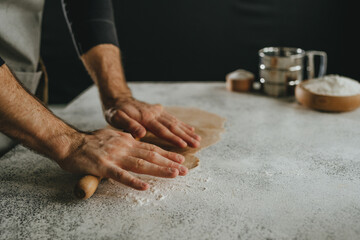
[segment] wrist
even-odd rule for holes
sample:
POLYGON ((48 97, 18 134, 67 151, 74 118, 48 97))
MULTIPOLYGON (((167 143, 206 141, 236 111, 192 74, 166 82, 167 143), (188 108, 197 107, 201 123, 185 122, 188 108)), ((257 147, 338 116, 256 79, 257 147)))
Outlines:
POLYGON ((58 134, 51 136, 47 139, 47 144, 49 152, 49 157, 56 161, 60 166, 62 161, 63 161, 77 149, 83 144, 85 137, 86 134, 68 126, 67 125, 67 129, 58 134))
POLYGON ((124 71, 122 66, 120 50, 119 48, 111 44, 101 44, 94 47, 81 56, 83 62, 90 75, 99 89, 100 96, 104 105, 112 104, 117 99, 123 97, 132 97, 131 91, 126 82, 124 71))
POLYGON ((128 91, 119 91, 115 93, 110 95, 109 93, 108 95, 102 94, 100 92, 102 104, 103 105, 103 109, 106 110, 115 106, 119 103, 133 98, 131 91, 130 90, 128 91))

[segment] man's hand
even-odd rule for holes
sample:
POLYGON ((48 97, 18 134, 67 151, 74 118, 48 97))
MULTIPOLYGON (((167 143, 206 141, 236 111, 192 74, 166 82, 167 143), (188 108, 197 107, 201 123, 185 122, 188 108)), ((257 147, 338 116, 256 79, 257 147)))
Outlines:
POLYGON ((80 144, 71 144, 79 146, 75 149, 72 149, 66 157, 58 161, 59 165, 64 169, 71 172, 80 173, 84 173, 113 179, 138 190, 145 190, 149 188, 148 184, 130 174, 128 171, 160 177, 173 178, 179 175, 187 175, 188 169, 180 164, 185 160, 182 155, 166 151, 153 145, 136 141, 130 134, 108 129, 103 129, 88 134, 84 134, 80 144))
POLYGON ((187 175, 188 169, 180 164, 185 160, 183 156, 163 150, 153 145, 136 141, 130 134, 108 129, 104 129, 89 133, 84 133, 75 129, 55 116, 43 105, 23 88, 11 73, 7 66, 0 66, 0 85, 5 88, 0 93, 0 131, 17 140, 26 146, 54 160, 66 171, 80 173, 89 174, 113 179, 134 188, 145 191, 150 185, 131 175, 128 171, 162 177, 173 178, 179 175, 187 175))
POLYGON ((165 111, 161 105, 154 105, 138 101, 131 97, 125 97, 121 98, 118 98, 112 107, 105 109, 105 116, 108 123, 116 128, 122 129, 130 133, 135 137, 141 138, 145 136, 147 129, 155 135, 168 141, 175 145, 182 147, 190 146, 195 148, 200 146, 200 137, 194 133, 194 128, 180 121, 165 111))
POLYGON ((166 140, 180 147, 187 147, 185 146, 196 147, 200 146, 200 136, 196 135, 193 128, 175 118, 165 111, 161 105, 153 105, 138 101, 133 98, 130 90, 127 85, 122 66, 120 52, 119 48, 110 44, 101 44, 94 47, 81 56, 81 58, 87 70, 98 87, 103 106, 106 119, 110 125, 124 130, 131 133, 135 137, 143 137, 146 133, 146 129, 157 136, 166 140))

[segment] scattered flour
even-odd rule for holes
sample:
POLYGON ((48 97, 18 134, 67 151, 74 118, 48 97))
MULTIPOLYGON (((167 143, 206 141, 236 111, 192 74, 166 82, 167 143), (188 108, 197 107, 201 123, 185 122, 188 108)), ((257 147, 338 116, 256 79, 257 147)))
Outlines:
POLYGON ((194 169, 185 176, 184 177, 180 176, 176 178, 172 179, 167 179, 138 174, 134 174, 139 178, 146 182, 150 185, 149 189, 145 191, 138 191, 125 186, 110 179, 102 183, 96 194, 106 195, 111 196, 111 195, 123 200, 133 207, 147 205, 155 205, 161 201, 167 198, 172 196, 176 192, 180 192, 183 194, 187 194, 200 191, 207 191, 207 185, 210 180, 210 178, 207 173, 202 172, 200 169, 194 169))
POLYGON ((337 75, 328 75, 321 78, 312 79, 307 82, 309 83, 304 84, 304 87, 308 90, 316 94, 328 95, 335 96, 350 96, 360 94, 360 83, 355 80, 345 77, 337 75))

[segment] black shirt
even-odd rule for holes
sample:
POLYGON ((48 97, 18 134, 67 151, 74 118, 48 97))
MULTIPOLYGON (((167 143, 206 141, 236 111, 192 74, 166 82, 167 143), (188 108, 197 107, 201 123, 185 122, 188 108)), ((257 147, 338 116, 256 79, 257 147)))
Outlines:
POLYGON ((75 44, 79 55, 83 54, 91 48, 99 44, 108 43, 113 44, 118 46, 118 42, 114 20, 112 1, 110 0, 62 0, 63 9, 75 44))
MULTIPOLYGON (((62 4, 65 17, 75 45, 78 53, 80 55, 86 52, 93 47, 99 44, 109 43, 118 46, 118 42, 114 19, 112 1, 110 0, 62 0, 62 4)), ((0 58, 0 66, 4 64, 4 60, 0 58)))

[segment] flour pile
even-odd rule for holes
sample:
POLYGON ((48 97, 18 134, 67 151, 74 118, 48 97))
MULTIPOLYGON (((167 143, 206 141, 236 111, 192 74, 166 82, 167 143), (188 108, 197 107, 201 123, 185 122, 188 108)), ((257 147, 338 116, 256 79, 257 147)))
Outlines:
POLYGON ((334 96, 350 96, 360 94, 360 83, 355 80, 345 77, 337 75, 327 75, 322 78, 318 78, 309 80, 304 86, 306 89, 313 93, 318 94, 334 96))

